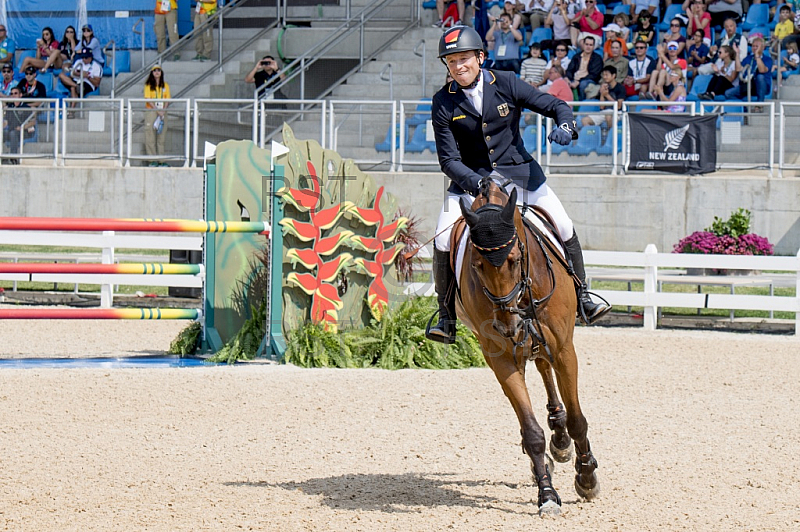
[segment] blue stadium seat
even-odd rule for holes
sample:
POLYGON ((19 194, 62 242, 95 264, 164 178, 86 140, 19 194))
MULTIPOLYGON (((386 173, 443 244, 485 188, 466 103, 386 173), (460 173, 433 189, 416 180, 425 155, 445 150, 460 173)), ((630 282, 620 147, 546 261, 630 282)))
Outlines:
POLYGON ((427 0, 422 3, 422 7, 425 9, 436 9, 436 1, 434 0, 427 0))
MULTIPOLYGON (((387 129, 386 137, 384 141, 375 145, 375 149, 380 152, 391 152, 391 124, 387 129)), ((400 140, 400 129, 399 124, 396 126, 398 134, 396 138, 395 144, 395 148, 399 150, 400 140)), ((405 128, 406 139, 408 139, 408 125, 406 125, 405 128)))
POLYGON ((534 43, 540 43, 544 40, 548 40, 552 38, 553 33, 551 28, 540 27, 533 30, 530 38, 528 42, 529 46, 534 43))
POLYGON ((52 73, 48 72, 39 72, 37 76, 37 80, 41 82, 45 87, 48 95, 53 91, 54 85, 54 77, 52 73))
POLYGON ((666 31, 669 30, 669 24, 672 19, 677 15, 682 13, 682 3, 673 3, 667 7, 661 22, 655 25, 655 28, 662 31, 666 31))
POLYGON ((522 137, 526 151, 530 153, 535 153, 540 143, 542 150, 546 150, 546 137, 543 130, 541 136, 537 134, 536 125, 530 125, 525 128, 523 132, 522 137), (539 138, 541 138, 541 142, 537 144, 539 138))
POLYGON ((613 7, 612 14, 615 15, 622 13, 623 14, 629 15, 630 10, 630 6, 625 4, 619 4, 613 7))
MULTIPOLYGON (((745 19, 741 26, 742 30, 748 31, 757 26, 769 26, 769 5, 765 3, 760 4, 751 4, 745 19)), ((769 32, 765 36, 769 37, 769 32)))
POLYGON ((567 148, 567 152, 571 155, 588 155, 590 152, 595 151, 601 146, 601 141, 602 135, 600 126, 585 126, 581 129, 579 139, 569 146, 567 148))
POLYGON ((410 140, 406 143, 405 150, 412 153, 420 153, 427 149, 430 151, 435 153, 435 143, 427 141, 426 138, 427 124, 421 124, 416 127, 413 135, 410 140))
MULTIPOLYGON (((117 75, 121 72, 130 72, 130 50, 116 50, 116 59, 115 70, 117 75)), ((112 72, 111 67, 113 59, 110 55, 106 57, 106 62, 103 68, 103 76, 111 76, 112 72)))
MULTIPOLYGON (((596 153, 599 155, 612 155, 613 151, 613 144, 614 130, 610 129, 607 133, 605 142, 598 149, 597 147, 596 153)), ((617 152, 620 153, 622 149, 622 137, 621 130, 617 130, 617 152)))
POLYGON ((706 91, 710 82, 714 75, 707 74, 709 75, 699 75, 695 77, 690 91, 687 96, 687 101, 699 101, 699 95, 706 91))
POLYGON ((424 123, 431 118, 431 104, 418 104, 416 108, 416 113, 411 117, 406 120, 406 124, 410 126, 413 125, 418 125, 424 123))
POLYGON ((768 25, 762 25, 764 24, 753 27, 749 32, 748 37, 754 36, 755 34, 760 33, 765 39, 768 43, 771 33, 770 29, 768 25))

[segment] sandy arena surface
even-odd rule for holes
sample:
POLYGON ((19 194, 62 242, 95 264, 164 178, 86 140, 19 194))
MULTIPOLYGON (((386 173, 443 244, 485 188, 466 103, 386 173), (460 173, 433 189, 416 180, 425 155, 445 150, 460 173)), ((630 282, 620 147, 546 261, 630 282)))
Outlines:
MULTIPOLYGON (((122 369, 0 369, 0 529, 29 531, 232 530, 442 531, 621 530, 800 530, 800 460, 796 460, 800 430, 800 340, 790 337, 707 332, 580 328, 575 335, 581 363, 582 405, 589 421, 592 446, 600 465, 601 497, 592 503, 580 501, 574 491, 572 465, 559 463, 553 477, 566 513, 558 518, 538 518, 528 459, 521 453, 518 424, 491 371, 482 369, 455 371, 304 370, 286 366, 251 364, 229 367, 122 369)), ((166 322, 16 322, 3 322, 0 358, 39 356, 93 356, 151 354, 164 350, 183 324, 166 322)), ((536 370, 530 365, 529 384, 540 420, 545 420, 545 398, 536 370)))

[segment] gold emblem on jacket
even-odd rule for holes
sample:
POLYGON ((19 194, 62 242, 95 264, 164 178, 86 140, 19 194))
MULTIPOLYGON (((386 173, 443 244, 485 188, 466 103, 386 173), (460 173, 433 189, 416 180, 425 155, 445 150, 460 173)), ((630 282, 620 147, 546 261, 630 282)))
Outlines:
POLYGON ((454 121, 466 118, 466 115, 462 114, 463 115, 454 116, 452 119, 452 121, 454 121))
POLYGON ((507 103, 503 103, 503 104, 497 106, 497 110, 498 110, 500 116, 503 117, 507 116, 509 113, 509 108, 507 103))

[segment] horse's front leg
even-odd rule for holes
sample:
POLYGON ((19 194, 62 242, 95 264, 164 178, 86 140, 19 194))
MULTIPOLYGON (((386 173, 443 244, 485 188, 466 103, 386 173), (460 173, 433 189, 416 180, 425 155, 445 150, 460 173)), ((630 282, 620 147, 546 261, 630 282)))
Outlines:
POLYGON ((506 354, 499 357, 487 357, 487 361, 492 368, 505 394, 509 399, 517 415, 520 424, 523 443, 523 451, 528 455, 532 462, 532 469, 538 488, 538 497, 537 502, 540 515, 557 515, 561 513, 561 500, 552 484, 551 473, 545 462, 545 449, 546 445, 544 432, 535 419, 525 381, 525 359, 521 360, 519 367, 510 354, 506 354))
POLYGON ((548 413, 548 426, 553 433, 550 439, 550 452, 555 460, 562 463, 567 462, 572 458, 572 441, 567 431, 566 424, 567 416, 566 411, 559 398, 550 363, 543 358, 539 357, 534 360, 542 379, 546 390, 548 401, 547 407, 548 413))
POLYGON ((575 442, 576 458, 575 467, 576 471, 575 486, 578 495, 588 500, 596 498, 599 494, 600 489, 596 471, 598 464, 592 453, 587 435, 588 431, 588 424, 582 413, 578 396, 578 366, 574 346, 570 344, 564 347, 556 360, 555 367, 560 394, 566 406, 567 414, 567 429, 569 434, 575 442))

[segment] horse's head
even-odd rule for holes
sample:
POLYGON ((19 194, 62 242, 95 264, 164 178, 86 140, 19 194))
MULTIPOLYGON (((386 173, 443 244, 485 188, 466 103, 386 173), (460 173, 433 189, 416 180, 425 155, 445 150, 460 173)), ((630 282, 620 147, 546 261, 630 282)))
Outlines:
POLYGON ((480 202, 481 198, 476 199, 477 209, 473 212, 462 200, 460 204, 463 215, 470 229, 470 237, 472 245, 478 253, 469 253, 471 259, 469 265, 477 276, 486 296, 493 305, 493 327, 502 335, 508 338, 515 338, 520 330, 521 322, 519 303, 525 294, 525 288, 528 281, 523 262, 525 258, 524 244, 520 239, 515 217, 517 193, 514 189, 510 197, 499 195, 483 195, 484 201, 480 202), (506 201, 502 204, 493 203, 498 198, 506 201))

